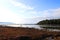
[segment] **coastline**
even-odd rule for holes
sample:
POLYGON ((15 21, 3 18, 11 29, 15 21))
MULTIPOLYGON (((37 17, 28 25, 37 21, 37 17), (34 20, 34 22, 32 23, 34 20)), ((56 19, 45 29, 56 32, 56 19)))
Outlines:
POLYGON ((33 39, 35 39, 41 37, 43 35, 53 35, 55 38, 55 36, 60 34, 60 32, 56 31, 52 31, 44 30, 40 30, 32 28, 28 28, 18 27, 14 27, 6 26, 4 27, 0 26, 0 40, 5 39, 3 38, 7 39, 12 38, 16 39, 17 37, 24 36, 29 36, 33 39), (3 35, 3 36, 2 37, 2 35, 3 35))

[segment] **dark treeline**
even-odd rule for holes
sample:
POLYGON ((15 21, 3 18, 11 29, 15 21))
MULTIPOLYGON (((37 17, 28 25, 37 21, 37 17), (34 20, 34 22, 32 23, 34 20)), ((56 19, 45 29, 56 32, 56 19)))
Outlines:
POLYGON ((42 24, 46 25, 44 24, 53 25, 60 25, 60 19, 51 19, 49 20, 43 20, 37 23, 37 24, 41 25, 42 24))

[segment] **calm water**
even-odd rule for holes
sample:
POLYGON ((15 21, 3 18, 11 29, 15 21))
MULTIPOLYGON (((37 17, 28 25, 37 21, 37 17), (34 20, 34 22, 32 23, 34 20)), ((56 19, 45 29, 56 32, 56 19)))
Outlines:
MULTIPOLYGON (((26 27, 24 28, 28 27, 26 28, 31 28, 40 29, 38 30, 42 29, 46 29, 42 27, 60 27, 60 26, 56 25, 18 25, 14 24, 16 25, 6 25, 8 26, 19 27, 26 27)), ((60 31, 60 30, 56 29, 48 29, 46 30, 55 31, 60 31)))
POLYGON ((25 27, 30 28, 40 29, 44 29, 39 26, 41 25, 9 25, 7 26, 19 27, 23 27, 27 28, 25 27))

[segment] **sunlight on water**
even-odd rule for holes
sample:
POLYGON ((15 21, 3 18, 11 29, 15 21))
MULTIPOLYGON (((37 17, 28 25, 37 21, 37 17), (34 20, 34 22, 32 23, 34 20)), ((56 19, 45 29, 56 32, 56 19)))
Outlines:
POLYGON ((23 27, 27 28, 25 27, 30 28, 40 29, 44 29, 39 26, 41 25, 8 25, 6 26, 18 27, 23 27))
MULTIPOLYGON (((56 29, 47 29, 42 27, 47 27, 49 25, 45 26, 47 25, 27 25, 17 24, 19 25, 15 24, 13 25, 8 25, 6 26, 17 27, 22 27, 27 28, 31 28, 40 29, 38 30, 42 29, 52 31, 60 31, 60 30, 56 29)), ((53 27, 54 27, 54 26, 50 26, 53 27)), ((57 26, 55 26, 55 27, 56 27, 57 26)))

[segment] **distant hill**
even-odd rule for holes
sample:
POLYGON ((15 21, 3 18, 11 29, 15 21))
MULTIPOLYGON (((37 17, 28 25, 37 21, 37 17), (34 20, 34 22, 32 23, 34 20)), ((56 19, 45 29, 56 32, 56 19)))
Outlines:
POLYGON ((13 24, 15 23, 9 22, 0 22, 0 25, 5 24, 13 24))
POLYGON ((38 22, 37 24, 40 24, 38 25, 43 24, 46 25, 44 24, 53 25, 60 25, 60 19, 51 19, 49 20, 43 20, 38 22))

